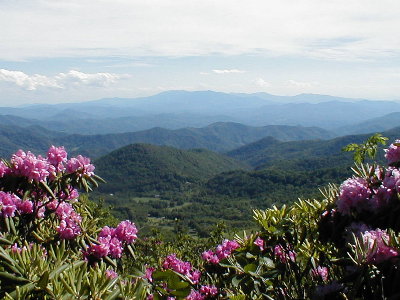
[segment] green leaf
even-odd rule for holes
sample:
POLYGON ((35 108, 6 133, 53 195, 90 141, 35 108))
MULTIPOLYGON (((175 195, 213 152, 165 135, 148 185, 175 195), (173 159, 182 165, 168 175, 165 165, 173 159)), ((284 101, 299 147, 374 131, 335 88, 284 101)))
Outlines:
POLYGON ((47 270, 41 277, 37 283, 37 285, 43 289, 45 289, 47 287, 49 280, 49 273, 47 270))
POLYGON ((20 283, 24 283, 29 282, 31 281, 27 279, 20 276, 16 276, 7 272, 0 272, 0 279, 7 281, 10 281, 16 283, 14 284, 20 283))
POLYGON ((248 264, 244 267, 244 271, 247 272, 255 272, 257 268, 257 265, 253 264, 248 264))

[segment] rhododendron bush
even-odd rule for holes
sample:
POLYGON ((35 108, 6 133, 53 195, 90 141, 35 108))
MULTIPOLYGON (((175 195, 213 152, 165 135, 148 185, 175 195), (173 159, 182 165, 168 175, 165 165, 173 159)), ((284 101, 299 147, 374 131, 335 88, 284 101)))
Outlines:
MULTIPOLYGON (((346 180, 339 186, 331 185, 324 189, 320 199, 300 200, 289 206, 254 211, 254 220, 259 226, 259 231, 237 235, 228 239, 218 235, 219 245, 214 236, 207 241, 180 234, 175 242, 167 242, 159 235, 141 238, 136 225, 129 220, 101 226, 104 222, 96 213, 86 198, 78 194, 91 191, 102 179, 96 176, 90 159, 80 156, 69 158, 64 148, 52 146, 45 157, 20 150, 8 160, 0 161, 0 296, 6 299, 222 299, 400 299, 400 258, 400 143, 399 139, 386 149, 387 166, 355 164, 353 177, 346 180)), ((367 147, 351 146, 369 153, 367 147)))

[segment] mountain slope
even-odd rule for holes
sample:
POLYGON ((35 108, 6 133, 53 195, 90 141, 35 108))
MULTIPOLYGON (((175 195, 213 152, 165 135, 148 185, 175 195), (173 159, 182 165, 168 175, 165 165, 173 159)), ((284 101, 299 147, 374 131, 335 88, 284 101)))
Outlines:
POLYGON ((160 145, 167 145, 182 149, 200 148, 204 148, 215 151, 226 151, 257 140, 266 136, 273 136, 283 141, 292 140, 315 139, 325 139, 333 136, 331 133, 325 130, 314 127, 286 126, 275 126, 253 127, 235 123, 226 123, 220 122, 201 128, 186 128, 174 130, 170 130, 162 128, 153 128, 148 130, 136 132, 116 134, 85 136, 81 135, 74 135, 66 136, 55 139, 55 144, 64 145, 75 152, 79 152, 96 158, 120 147, 135 143, 146 143, 160 145))
POLYGON ((40 127, 35 127, 37 126, 23 128, 16 126, 12 126, 0 125, 0 157, 4 157, 7 158, 18 149, 22 149, 37 153, 42 153, 48 149, 49 145, 51 145, 53 138, 58 135, 58 133, 52 132, 40 127))
POLYGON ((341 127, 334 130, 341 133, 352 134, 360 134, 372 132, 380 132, 384 131, 400 126, 400 112, 395 112, 379 117, 370 119, 354 125, 341 127))
POLYGON ((133 144, 114 151, 105 156, 100 158, 95 162, 97 173, 109 183, 100 187, 100 191, 106 192, 133 191, 137 193, 148 192, 161 193, 167 191, 176 191, 185 185, 203 181, 212 176, 221 172, 237 169, 245 169, 244 164, 238 162, 231 158, 216 153, 211 151, 201 149, 189 150, 181 150, 165 146, 159 146, 144 144, 133 144))

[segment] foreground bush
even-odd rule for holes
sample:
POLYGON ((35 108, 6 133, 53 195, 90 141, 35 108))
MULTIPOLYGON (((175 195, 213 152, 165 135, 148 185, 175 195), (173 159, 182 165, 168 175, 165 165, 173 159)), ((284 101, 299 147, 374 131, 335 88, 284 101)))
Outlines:
POLYGON ((8 161, 0 161, 0 297, 7 299, 256 299, 398 299, 400 295, 399 277, 400 223, 398 216, 400 211, 400 140, 386 150, 387 166, 360 164, 354 168, 355 175, 344 182, 339 187, 332 185, 323 191, 323 200, 299 200, 292 205, 254 211, 254 218, 260 229, 256 233, 237 235, 232 240, 224 239, 217 245, 180 235, 176 243, 166 243, 159 235, 140 240, 135 224, 127 220, 113 226, 99 226, 102 222, 84 197, 79 197, 78 191, 89 191, 102 180, 94 174, 94 168, 89 159, 81 156, 69 159, 63 147, 50 147, 46 158, 19 151, 8 161))

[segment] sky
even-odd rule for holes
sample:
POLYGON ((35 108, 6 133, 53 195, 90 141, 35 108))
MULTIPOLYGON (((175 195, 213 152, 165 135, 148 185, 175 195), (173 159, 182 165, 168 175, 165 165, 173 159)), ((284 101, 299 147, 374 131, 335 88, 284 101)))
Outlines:
POLYGON ((225 0, 47 0, 0 0, 0 106, 11 106, 40 103, 78 102, 110 97, 132 98, 151 95, 168 90, 212 90, 224 92, 265 92, 278 95, 290 95, 309 93, 372 99, 400 100, 400 0, 249 0, 245 1, 225 0))

